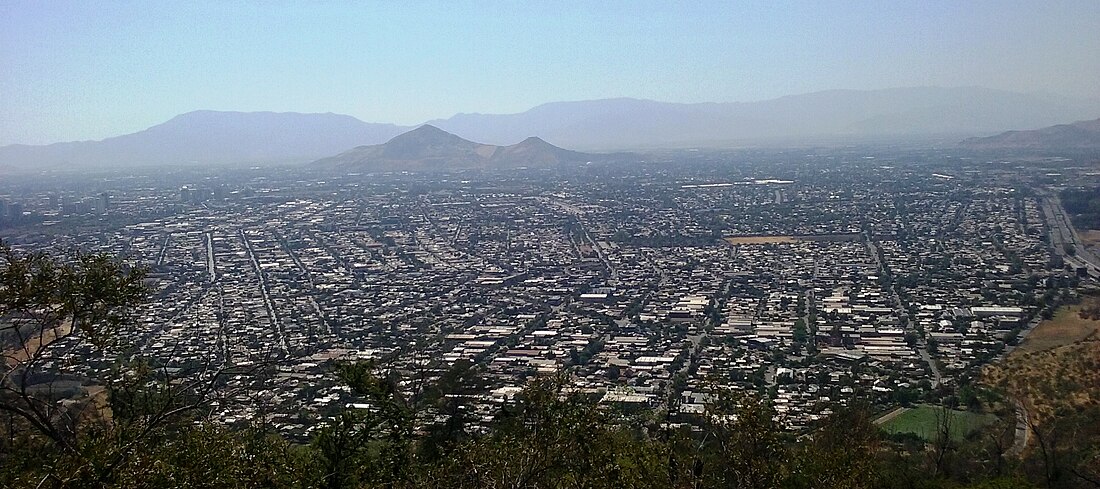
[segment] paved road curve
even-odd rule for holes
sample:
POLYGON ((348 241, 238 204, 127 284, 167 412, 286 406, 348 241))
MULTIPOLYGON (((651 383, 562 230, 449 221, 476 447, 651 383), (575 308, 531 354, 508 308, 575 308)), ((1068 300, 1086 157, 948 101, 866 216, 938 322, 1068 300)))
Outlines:
POLYGON ((1014 444, 1003 454, 1007 457, 1019 457, 1027 445, 1030 433, 1030 428, 1029 413, 1023 404, 1017 399, 1015 403, 1016 416, 1017 420, 1015 430, 1014 444))

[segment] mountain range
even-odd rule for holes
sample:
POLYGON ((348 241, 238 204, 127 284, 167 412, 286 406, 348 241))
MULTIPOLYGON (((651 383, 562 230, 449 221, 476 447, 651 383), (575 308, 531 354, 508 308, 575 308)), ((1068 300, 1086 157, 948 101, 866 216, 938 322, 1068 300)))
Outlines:
MULTIPOLYGON (((657 148, 803 144, 809 141, 855 142, 871 139, 898 139, 940 136, 956 141, 969 136, 985 136, 1012 129, 1025 129, 1096 117, 1100 112, 1100 100, 1076 100, 1044 95, 1024 94, 980 88, 903 88, 867 91, 833 90, 748 103, 671 103, 624 98, 543 104, 518 114, 460 114, 428 124, 470 140, 502 147, 535 135, 559 146, 591 151, 657 148)), ((40 146, 16 145, 0 147, 0 169, 34 169, 78 166, 87 167, 237 163, 309 162, 364 145, 379 145, 413 127, 364 122, 348 115, 251 112, 198 111, 184 114, 140 132, 94 141, 62 143, 40 146)))
POLYGON ((566 150, 550 144, 537 137, 529 137, 518 143, 506 146, 498 146, 473 142, 442 130, 431 125, 425 125, 397 136, 382 144, 357 147, 338 155, 318 160, 314 165, 371 171, 419 170, 470 168, 537 166, 541 167, 584 162, 602 158, 606 155, 592 155, 566 150))
POLYGON ((163 123, 135 133, 94 141, 69 142, 38 146, 16 145, 0 147, 0 167, 29 168, 53 168, 74 165, 89 167, 120 167, 155 165, 302 162, 333 154, 367 142, 382 141, 408 130, 397 125, 367 123, 348 115, 253 112, 194 111, 177 116, 163 123))
POLYGON ((1018 131, 1009 131, 994 136, 971 138, 963 141, 961 145, 968 148, 977 149, 1032 149, 1095 150, 1100 149, 1100 119, 1081 121, 1070 124, 1061 124, 1034 130, 1018 131))
POLYGON ((807 140, 849 142, 868 139, 946 136, 956 141, 962 137, 994 134, 1005 130, 1033 128, 1100 115, 1100 100, 1073 100, 1044 95, 1024 94, 979 88, 900 88, 870 91, 834 90, 754 102, 678 104, 624 98, 576 102, 561 102, 542 105, 519 114, 503 115, 462 114, 447 119, 428 122, 438 127, 471 139, 497 144, 514 141, 528 134, 537 134, 553 143, 574 148, 595 150, 726 146, 803 143, 807 140))

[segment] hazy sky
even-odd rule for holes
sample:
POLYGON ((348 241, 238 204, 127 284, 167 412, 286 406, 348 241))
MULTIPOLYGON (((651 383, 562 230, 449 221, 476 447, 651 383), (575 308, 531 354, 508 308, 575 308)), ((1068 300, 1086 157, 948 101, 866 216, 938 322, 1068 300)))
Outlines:
POLYGON ((883 1, 729 2, 521 2, 198 2, 89 2, 0 0, 0 145, 100 138, 136 131, 193 109, 343 112, 367 121, 411 124, 464 112, 506 113, 522 111, 544 102, 627 96, 677 102, 759 100, 832 88, 868 89, 910 86, 975 86, 1093 97, 1100 95, 1100 1, 883 1))

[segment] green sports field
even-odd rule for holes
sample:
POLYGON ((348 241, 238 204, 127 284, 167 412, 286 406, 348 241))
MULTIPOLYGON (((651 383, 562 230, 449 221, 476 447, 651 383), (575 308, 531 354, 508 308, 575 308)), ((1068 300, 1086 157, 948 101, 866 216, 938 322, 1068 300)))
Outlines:
MULTIPOLYGON (((934 440, 937 436, 937 425, 943 412, 942 408, 935 406, 922 405, 906 411, 881 425, 883 430, 892 433, 913 433, 928 441, 934 440)), ((981 414, 958 410, 949 410, 949 426, 951 438, 957 441, 961 440, 971 433, 996 420, 995 416, 991 414, 981 414)))

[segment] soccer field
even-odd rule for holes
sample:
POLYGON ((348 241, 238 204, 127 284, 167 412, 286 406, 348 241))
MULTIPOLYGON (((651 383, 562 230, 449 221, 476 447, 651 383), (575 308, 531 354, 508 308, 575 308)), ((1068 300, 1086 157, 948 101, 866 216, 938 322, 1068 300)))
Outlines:
MULTIPOLYGON (((934 440, 937 436, 937 428, 940 418, 943 414, 943 409, 936 406, 922 405, 906 411, 882 425, 882 429, 892 433, 913 433, 928 441, 934 440)), ((957 410, 948 410, 950 437, 957 441, 961 440, 971 433, 994 421, 996 417, 991 414, 981 414, 957 410)))

